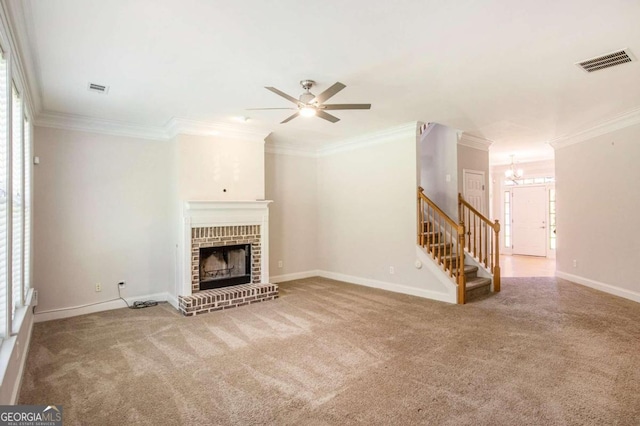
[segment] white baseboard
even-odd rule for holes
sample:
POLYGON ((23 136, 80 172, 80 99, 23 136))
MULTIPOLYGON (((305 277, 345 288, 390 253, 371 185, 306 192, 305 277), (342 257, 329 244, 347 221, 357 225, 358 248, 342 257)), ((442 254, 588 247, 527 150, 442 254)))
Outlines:
POLYGON ((278 283, 295 280, 300 279, 310 278, 312 277, 319 276, 319 270, 311 270, 302 272, 286 274, 274 276, 270 276, 269 282, 274 283, 278 283))
POLYGON ((173 307, 177 310, 179 310, 179 304, 177 299, 172 295, 168 293, 166 293, 166 301, 173 307))
MULTIPOLYGON (((94 304, 48 310, 49 311, 36 312, 34 319, 34 322, 40 322, 71 317, 97 312, 121 308, 125 308, 126 304, 120 298, 112 300, 94 304)), ((154 301, 162 302, 169 301, 170 297, 167 292, 159 293, 125 298, 130 305, 135 301, 156 300, 154 301)))
POLYGON ((317 271, 319 276, 326 278, 364 286, 415 296, 450 303, 456 303, 451 301, 451 296, 447 293, 436 292, 424 289, 386 282, 360 277, 320 270, 321 271, 317 271))
POLYGON ((563 279, 611 294, 617 296, 625 298, 640 303, 640 293, 625 289, 619 287, 593 280, 583 277, 567 273, 560 271, 556 271, 556 276, 563 279))

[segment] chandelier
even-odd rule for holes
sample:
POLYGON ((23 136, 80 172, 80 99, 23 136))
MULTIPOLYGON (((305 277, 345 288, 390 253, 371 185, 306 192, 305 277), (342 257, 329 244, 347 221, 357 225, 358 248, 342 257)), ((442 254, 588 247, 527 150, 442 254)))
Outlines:
POLYGON ((513 180, 520 179, 523 177, 524 173, 522 168, 520 168, 516 169, 516 167, 514 163, 514 155, 511 155, 511 162, 510 166, 505 172, 505 177, 508 179, 513 180))

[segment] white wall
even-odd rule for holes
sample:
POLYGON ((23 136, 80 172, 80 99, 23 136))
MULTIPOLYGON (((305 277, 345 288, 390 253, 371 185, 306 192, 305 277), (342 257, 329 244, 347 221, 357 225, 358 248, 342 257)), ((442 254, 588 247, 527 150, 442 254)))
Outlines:
POLYGON ((180 199, 184 201, 206 200, 210 201, 233 200, 249 200, 264 199, 264 141, 250 141, 231 139, 226 139, 221 136, 206 136, 178 135, 175 140, 178 166, 178 189, 180 199))
POLYGON ((640 282, 638 278, 637 265, 640 258, 640 222, 637 217, 640 210, 640 194, 638 190, 640 183, 640 125, 636 124, 583 142, 556 150, 557 233, 558 237, 557 262, 558 275, 597 288, 640 301, 640 282), (577 266, 572 266, 575 258, 577 266))
POLYGON ((417 178, 416 174, 417 156, 416 125, 410 126, 379 143, 352 150, 336 153, 318 158, 318 242, 319 268, 326 272, 325 276, 397 291, 418 294, 443 300, 449 297, 447 287, 442 284, 425 268, 418 270, 414 265, 416 258, 417 209, 417 178), (394 267, 394 273, 390 274, 390 267, 394 267))
POLYGON ((35 154, 40 157, 40 164, 34 168, 34 286, 39 292, 39 305, 36 312, 41 312, 110 300, 117 297, 117 283, 123 279, 127 284, 123 296, 130 297, 147 295, 166 291, 173 287, 174 267, 175 259, 172 233, 174 217, 171 200, 172 148, 170 142, 154 141, 66 130, 35 127, 35 154), (102 283, 103 292, 95 292, 95 283, 102 283))
POLYGON ((458 213, 458 163, 457 153, 458 131, 452 128, 438 124, 432 124, 427 134, 421 138, 420 145, 421 174, 420 184, 424 189, 425 194, 453 219, 457 219, 458 213))
POLYGON ((266 153, 265 157, 266 191, 266 198, 274 201, 269 206, 270 242, 270 273, 273 281, 277 282, 295 278, 297 274, 318 270, 317 241, 317 226, 318 212, 322 207, 317 204, 317 158, 266 153), (278 261, 282 261, 282 267, 278 266, 278 261))

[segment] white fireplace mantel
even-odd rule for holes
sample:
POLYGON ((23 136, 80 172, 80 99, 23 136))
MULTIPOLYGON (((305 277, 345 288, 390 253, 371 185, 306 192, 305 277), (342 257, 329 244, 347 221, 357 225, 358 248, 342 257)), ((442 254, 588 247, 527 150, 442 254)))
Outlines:
POLYGON ((183 251, 182 273, 178 276, 182 276, 182 285, 177 289, 179 295, 187 296, 192 294, 190 273, 191 255, 191 237, 193 228, 250 225, 260 225, 261 257, 261 283, 269 283, 269 241, 268 237, 269 221, 269 213, 268 206, 273 200, 241 200, 239 201, 188 201, 184 203, 183 214, 183 251))
POLYGON ((185 219, 189 219, 192 227, 217 226, 248 225, 257 224, 261 226, 266 217, 268 225, 268 204, 272 202, 271 200, 261 200, 257 201, 185 201, 184 212, 185 219))

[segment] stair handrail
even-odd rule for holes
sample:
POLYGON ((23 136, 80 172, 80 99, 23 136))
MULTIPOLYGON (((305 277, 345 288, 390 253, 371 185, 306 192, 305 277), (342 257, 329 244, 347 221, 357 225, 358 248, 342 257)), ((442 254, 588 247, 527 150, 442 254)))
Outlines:
POLYGON ((458 223, 451 218, 430 199, 425 195, 423 187, 418 187, 418 243, 434 260, 438 265, 442 266, 444 270, 457 286, 457 304, 465 304, 465 297, 466 283, 464 273, 464 243, 465 227, 463 222, 458 223), (430 232, 437 232, 445 241, 440 241, 436 244, 429 244, 426 234, 430 232), (446 253, 449 243, 455 248, 455 253, 446 253), (429 222, 429 232, 424 229, 429 222), (453 267, 453 259, 455 255, 455 267, 453 267))
POLYGON ((501 226, 497 219, 493 222, 465 200, 463 196, 459 192, 458 197, 459 218, 467 225, 467 231, 463 238, 463 246, 472 256, 480 261, 493 275, 493 288, 494 292, 499 292, 501 283, 500 276, 500 240, 499 235, 501 226), (493 233, 488 233, 490 228, 493 233))

